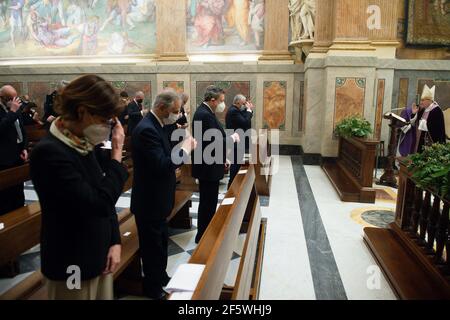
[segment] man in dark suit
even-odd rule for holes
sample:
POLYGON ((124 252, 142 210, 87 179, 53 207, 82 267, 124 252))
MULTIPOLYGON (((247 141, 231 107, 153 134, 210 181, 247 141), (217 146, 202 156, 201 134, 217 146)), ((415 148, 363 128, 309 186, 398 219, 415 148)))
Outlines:
POLYGON ((227 138, 225 131, 214 113, 222 113, 225 109, 225 97, 223 89, 213 86, 207 88, 204 101, 197 109, 193 118, 193 135, 196 140, 201 142, 202 148, 199 148, 194 152, 192 172, 192 176, 199 180, 199 184, 200 198, 198 212, 198 230, 195 242, 198 243, 201 239, 216 211, 219 189, 220 180, 223 179, 225 169, 230 165, 226 158, 226 147, 240 141, 237 133, 227 138), (205 134, 214 136, 212 139, 208 139, 205 134))
POLYGON ((167 91, 157 96, 152 109, 135 128, 132 137, 132 155, 134 163, 134 176, 131 203, 131 210, 135 216, 139 235, 140 249, 144 273, 143 286, 145 295, 153 299, 164 299, 166 294, 162 288, 170 281, 166 271, 168 255, 168 226, 166 220, 173 208, 175 195, 176 181, 175 171, 178 166, 189 160, 189 154, 196 146, 195 140, 191 137, 186 139, 172 151, 167 134, 163 129, 164 125, 173 124, 178 119, 180 110, 180 98, 175 92, 167 91))
MULTIPOLYGON (((23 164, 28 158, 26 133, 23 126, 20 109, 21 102, 17 95, 16 90, 11 86, 5 86, 0 89, 0 170, 6 170, 23 164)), ((22 184, 0 191, 0 216, 23 206, 25 201, 24 196, 24 188, 22 184)))
POLYGON ((57 96, 61 94, 64 89, 69 83, 69 82, 65 80, 61 80, 58 84, 56 88, 51 94, 46 96, 46 99, 44 105, 44 115, 43 119, 44 125, 47 130, 49 130, 52 122, 58 117, 58 115, 54 109, 54 107, 56 100, 57 96))
POLYGON ((234 98, 233 105, 229 109, 226 116, 226 128, 233 130, 239 134, 240 138, 240 143, 234 146, 234 155, 230 170, 230 178, 228 188, 230 187, 235 177, 239 171, 244 158, 244 153, 248 153, 249 149, 249 142, 247 138, 251 136, 245 133, 251 129, 251 123, 253 116, 253 105, 247 101, 246 97, 242 95, 238 95, 234 98))
POLYGON ((144 93, 140 91, 135 94, 135 97, 131 103, 127 105, 128 119, 128 129, 127 134, 128 136, 132 136, 134 130, 143 118, 148 112, 148 109, 143 109, 144 93))

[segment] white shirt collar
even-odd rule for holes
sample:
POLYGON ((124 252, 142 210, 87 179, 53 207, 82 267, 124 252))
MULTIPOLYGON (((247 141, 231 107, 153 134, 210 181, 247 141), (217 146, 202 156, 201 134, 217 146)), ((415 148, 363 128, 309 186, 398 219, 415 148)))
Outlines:
POLYGON ((162 128, 163 126, 164 128, 164 124, 159 118, 153 111, 154 110, 149 111, 153 114, 158 121, 162 128))
POLYGON ((214 112, 210 106, 205 102, 202 103, 207 106, 211 111, 213 114, 214 112))

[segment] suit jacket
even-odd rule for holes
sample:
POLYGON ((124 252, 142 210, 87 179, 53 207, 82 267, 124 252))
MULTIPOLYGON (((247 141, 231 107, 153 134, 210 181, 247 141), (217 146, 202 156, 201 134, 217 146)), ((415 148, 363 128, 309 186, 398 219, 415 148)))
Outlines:
POLYGON ((22 164, 20 154, 23 150, 27 148, 28 144, 27 143, 26 132, 25 132, 20 111, 15 112, 5 111, 1 105, 0 108, 0 151, 1 149, 0 158, 0 166, 5 168, 6 167, 11 167, 22 164), (19 144, 17 142, 17 132, 15 124, 16 120, 19 120, 21 130, 23 137, 23 142, 19 144))
MULTIPOLYGON (((132 155, 134 166, 134 175, 131 202, 131 211, 142 219, 150 221, 161 221, 167 218, 170 214, 174 205, 176 182, 176 176, 175 171, 178 166, 172 162, 171 153, 171 147, 166 133, 156 117, 153 113, 149 113, 138 125, 135 129, 132 136, 132 155)), ((186 159, 186 156, 182 150, 179 150, 179 156, 183 158, 183 163, 186 159)))
MULTIPOLYGON (((253 117, 253 112, 241 111, 236 105, 232 105, 229 109, 226 115, 226 128, 229 129, 235 130, 241 129, 245 132, 251 129, 252 125, 251 121, 253 117)), ((240 146, 245 145, 245 151, 248 152, 249 150, 249 146, 250 142, 248 138, 240 134, 240 146)), ((236 143, 235 148, 235 157, 236 155, 237 145, 236 143)))
POLYGON ((58 117, 58 115, 54 109, 54 106, 55 100, 57 96, 57 92, 55 91, 51 93, 52 94, 46 96, 46 99, 44 105, 44 114, 43 121, 45 125, 45 127, 49 130, 51 123, 47 122, 47 118, 50 116, 58 117))
POLYGON ((92 279, 102 274, 106 266, 107 256, 109 249, 112 245, 120 244, 120 234, 115 205, 121 194, 128 175, 127 169, 121 164, 115 160, 110 160, 102 170, 93 151, 85 157, 66 145, 50 133, 36 145, 32 152, 30 159, 30 174, 42 208, 41 249, 41 265, 43 274, 48 278, 55 281, 64 281, 68 278, 67 270, 69 266, 76 265, 80 267, 82 280, 92 279))
MULTIPOLYGON (((199 145, 192 155, 193 159, 192 172, 192 176, 200 180, 211 181, 217 181, 223 179, 225 170, 227 143, 232 146, 233 140, 229 137, 227 138, 226 134, 221 124, 212 110, 203 102, 197 109, 194 115, 192 127, 193 137, 198 141, 199 145), (203 141, 204 133, 210 129, 214 129, 219 131, 221 136, 223 148, 221 151, 223 156, 212 164, 206 163, 203 156, 206 148, 215 141, 214 138, 210 141, 203 141), (201 123, 202 127, 201 131, 196 128, 195 122, 201 123)), ((214 157, 216 157, 215 150, 210 154, 214 157)), ((208 150, 206 154, 210 153, 208 150)))
POLYGON ((129 115, 128 124, 128 135, 130 136, 132 135, 134 130, 143 118, 141 111, 142 111, 142 105, 133 100, 127 107, 128 117, 129 115))

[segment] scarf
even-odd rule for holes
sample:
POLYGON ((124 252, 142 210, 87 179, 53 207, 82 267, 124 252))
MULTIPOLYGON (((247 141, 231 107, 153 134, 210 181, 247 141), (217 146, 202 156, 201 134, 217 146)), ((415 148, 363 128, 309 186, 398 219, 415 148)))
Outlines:
POLYGON ((93 151, 94 147, 87 139, 81 138, 75 135, 62 125, 64 124, 59 116, 51 125, 50 129, 50 133, 54 135, 58 139, 66 145, 80 153, 81 155, 86 156, 93 151))

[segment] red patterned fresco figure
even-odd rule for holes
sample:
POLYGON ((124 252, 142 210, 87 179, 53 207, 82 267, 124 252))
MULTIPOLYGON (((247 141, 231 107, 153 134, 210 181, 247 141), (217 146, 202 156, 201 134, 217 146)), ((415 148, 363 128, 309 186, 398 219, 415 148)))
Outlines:
POLYGON ((197 46, 206 46, 210 44, 215 45, 219 45, 223 44, 223 29, 222 20, 223 12, 225 4, 224 0, 200 0, 197 5, 196 16, 194 22, 195 29, 197 34, 197 39, 194 44, 197 46))

